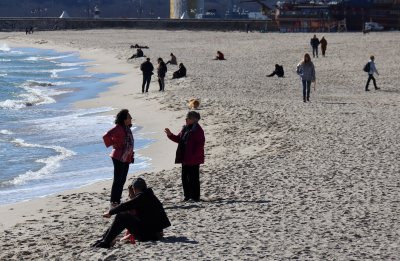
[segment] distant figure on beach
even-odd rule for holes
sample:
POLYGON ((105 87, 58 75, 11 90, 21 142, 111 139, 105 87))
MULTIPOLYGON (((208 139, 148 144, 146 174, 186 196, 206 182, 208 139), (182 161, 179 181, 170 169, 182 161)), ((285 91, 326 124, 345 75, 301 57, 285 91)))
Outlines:
POLYGON ((134 140, 133 135, 130 128, 132 127, 132 118, 127 109, 122 109, 116 116, 115 122, 116 126, 110 130, 103 136, 104 144, 108 147, 113 146, 113 149, 110 155, 112 159, 114 167, 114 177, 111 192, 110 204, 110 208, 116 207, 120 204, 123 187, 125 183, 129 168, 129 164, 134 163, 134 140))
POLYGON ((327 47, 328 42, 327 41, 324 36, 323 36, 320 41, 321 47, 321 49, 323 57, 325 57, 325 54, 327 47))
POLYGON ((136 58, 145 57, 144 53, 143 53, 142 49, 138 48, 136 51, 136 54, 134 54, 129 58, 128 59, 128 60, 136 58))
POLYGON ((310 44, 312 48, 313 56, 314 57, 316 56, 318 59, 318 47, 320 43, 319 39, 318 39, 315 34, 312 39, 311 37, 310 44))
POLYGON ((29 32, 29 29, 27 27, 25 28, 26 36, 29 32))
POLYGON ((152 63, 150 62, 150 58, 146 58, 146 60, 145 62, 141 64, 140 69, 141 70, 143 74, 142 89, 142 93, 146 92, 147 93, 149 89, 150 81, 151 83, 151 78, 154 73, 153 72, 154 68, 152 63), (146 90, 145 88, 146 85, 146 90))
POLYGON ((192 200, 197 202, 200 201, 200 189, 199 170, 200 164, 204 164, 204 150, 205 138, 203 130, 198 122, 201 118, 199 113, 195 111, 189 111, 186 117, 186 123, 179 134, 175 136, 167 127, 165 130, 167 137, 178 144, 175 161, 176 164, 182 164, 182 181, 184 196, 184 201, 192 200))
POLYGON ((141 178, 136 178, 129 187, 130 194, 132 195, 132 199, 113 208, 103 214, 103 218, 109 218, 113 215, 116 215, 113 222, 103 235, 101 239, 96 242, 91 246, 101 248, 111 248, 115 243, 116 237, 125 229, 129 230, 129 235, 133 236, 134 239, 141 241, 152 241, 161 240, 163 237, 163 230, 171 225, 162 204, 156 196, 151 188, 148 188, 146 182, 141 178))
POLYGON ((149 49, 149 47, 147 46, 141 46, 137 44, 133 45, 131 45, 130 48, 132 49, 136 48, 137 50, 137 48, 144 49, 149 49))
POLYGON ((376 81, 374 77, 374 73, 377 73, 375 74, 379 75, 378 71, 376 68, 374 61, 374 56, 372 55, 371 54, 369 62, 365 65, 364 70, 365 71, 368 73, 368 79, 366 84, 365 91, 369 91, 369 89, 368 89, 370 81, 372 80, 375 88, 375 90, 379 90, 381 88, 377 87, 376 81))
POLYGON ((179 65, 179 69, 173 73, 173 75, 172 79, 180 78, 185 77, 186 77, 186 69, 184 65, 182 64, 184 63, 180 63, 179 65))
POLYGON ((283 66, 276 64, 275 65, 275 70, 270 74, 266 76, 269 77, 274 77, 272 76, 277 75, 279 77, 284 77, 284 71, 283 66))
POLYGON ((213 59, 216 60, 225 60, 224 55, 222 52, 218 51, 217 50, 217 54, 215 58, 213 59))
POLYGON ((167 69, 167 67, 165 63, 162 58, 158 58, 157 75, 158 77, 159 89, 160 87, 159 91, 164 91, 165 89, 165 84, 164 80, 166 75, 167 69))
POLYGON ((303 101, 305 102, 309 101, 310 95, 311 83, 314 82, 315 84, 316 77, 314 64, 312 62, 309 54, 307 53, 306 53, 303 60, 297 65, 297 74, 301 77, 303 89, 303 101))
POLYGON ((170 57, 171 57, 169 61, 168 60, 166 64, 169 65, 167 64, 177 65, 178 63, 177 64, 177 59, 175 55, 172 53, 171 52, 170 57))
POLYGON ((29 30, 29 33, 32 34, 34 33, 34 29, 32 25, 29 30))

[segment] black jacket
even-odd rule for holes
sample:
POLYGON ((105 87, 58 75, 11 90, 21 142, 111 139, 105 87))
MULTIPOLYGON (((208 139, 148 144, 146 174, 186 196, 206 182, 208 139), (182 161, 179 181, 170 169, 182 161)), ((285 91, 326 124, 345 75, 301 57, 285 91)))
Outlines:
POLYGON ((318 38, 311 38, 310 42, 311 46, 315 48, 319 46, 320 42, 318 38))
POLYGON ((143 225, 142 229, 145 233, 151 237, 153 233, 160 232, 167 227, 172 226, 166 214, 162 204, 154 194, 151 188, 147 188, 144 192, 139 193, 132 199, 110 210, 109 213, 112 215, 131 210, 135 210, 138 218, 143 225))
POLYGON ((151 62, 149 61, 145 61, 145 62, 141 64, 140 69, 143 73, 143 75, 149 76, 147 75, 152 75, 153 73, 154 68, 151 62))
POLYGON ((167 71, 167 67, 165 63, 164 62, 160 62, 160 63, 157 69, 157 73, 158 77, 163 78, 165 77, 167 71))

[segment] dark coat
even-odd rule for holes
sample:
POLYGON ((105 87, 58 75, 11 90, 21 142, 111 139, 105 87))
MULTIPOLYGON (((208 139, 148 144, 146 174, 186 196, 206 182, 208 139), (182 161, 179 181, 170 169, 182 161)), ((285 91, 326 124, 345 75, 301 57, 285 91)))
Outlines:
POLYGON ((173 135, 168 136, 169 139, 177 143, 179 143, 178 148, 176 154, 175 163, 180 164, 191 166, 203 164, 204 162, 204 149, 205 139, 204 132, 199 123, 195 124, 188 130, 188 126, 184 126, 181 132, 177 135, 173 135), (188 131, 186 138, 183 142, 185 132, 188 131))
POLYGON ((310 43, 312 47, 317 48, 319 46, 320 42, 318 38, 311 38, 310 43))
POLYGON ((150 75, 150 77, 153 73, 154 68, 151 62, 149 61, 145 61, 145 62, 141 64, 140 69, 143 73, 143 75, 148 76, 150 75))
POLYGON ((185 66, 182 65, 178 70, 173 73, 173 78, 181 78, 186 76, 186 70, 185 66))
POLYGON ((322 38, 320 41, 321 47, 322 49, 326 49, 327 45, 327 42, 325 38, 322 38))
POLYGON ((157 68, 157 73, 158 77, 163 78, 165 77, 167 71, 167 67, 165 63, 166 62, 161 61, 163 62, 160 62, 157 68))
POLYGON ((147 188, 144 192, 139 193, 132 199, 110 210, 109 213, 112 215, 127 211, 135 210, 136 216, 142 224, 141 231, 143 231, 142 236, 146 239, 152 239, 156 233, 160 232, 167 227, 172 226, 166 214, 162 204, 154 194, 151 188, 147 188))

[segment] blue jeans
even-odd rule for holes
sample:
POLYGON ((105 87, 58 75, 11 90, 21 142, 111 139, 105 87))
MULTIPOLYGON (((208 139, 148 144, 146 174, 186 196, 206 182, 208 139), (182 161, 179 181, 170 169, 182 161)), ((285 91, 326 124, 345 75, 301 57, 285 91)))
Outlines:
POLYGON ((310 94, 311 85, 311 81, 302 80, 303 90, 303 97, 304 101, 309 100, 310 94))

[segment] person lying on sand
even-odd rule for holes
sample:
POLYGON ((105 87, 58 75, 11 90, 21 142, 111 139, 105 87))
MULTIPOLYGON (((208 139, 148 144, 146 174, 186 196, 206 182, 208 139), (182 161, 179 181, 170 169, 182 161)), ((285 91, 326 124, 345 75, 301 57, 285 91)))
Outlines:
POLYGON ((127 59, 129 60, 135 58, 146 57, 143 52, 139 47, 136 51, 136 54, 134 54, 129 58, 127 59))
POLYGON ((137 44, 133 45, 130 46, 131 49, 138 48, 145 49, 149 49, 149 47, 147 46, 141 46, 137 44))
POLYGON ((270 74, 266 76, 269 77, 274 77, 272 76, 277 75, 279 77, 284 77, 284 73, 283 66, 276 64, 275 65, 275 70, 270 74))
POLYGON ((179 65, 179 69, 173 73, 173 75, 172 79, 174 79, 181 78, 186 76, 186 69, 184 65, 182 64, 184 63, 180 63, 179 65))
POLYGON ((116 237, 125 229, 128 229, 129 233, 133 235, 136 240, 143 241, 153 241, 162 239, 164 229, 172 225, 171 224, 160 201, 154 194, 151 188, 147 188, 145 181, 141 178, 138 178, 132 182, 132 187, 133 198, 104 213, 103 218, 109 218, 113 215, 116 215, 111 227, 104 233, 101 239, 96 242, 91 246, 101 248, 111 248, 115 242, 116 237))
POLYGON ((217 50, 217 54, 215 58, 213 59, 216 60, 225 60, 224 55, 222 52, 218 51, 217 50))

